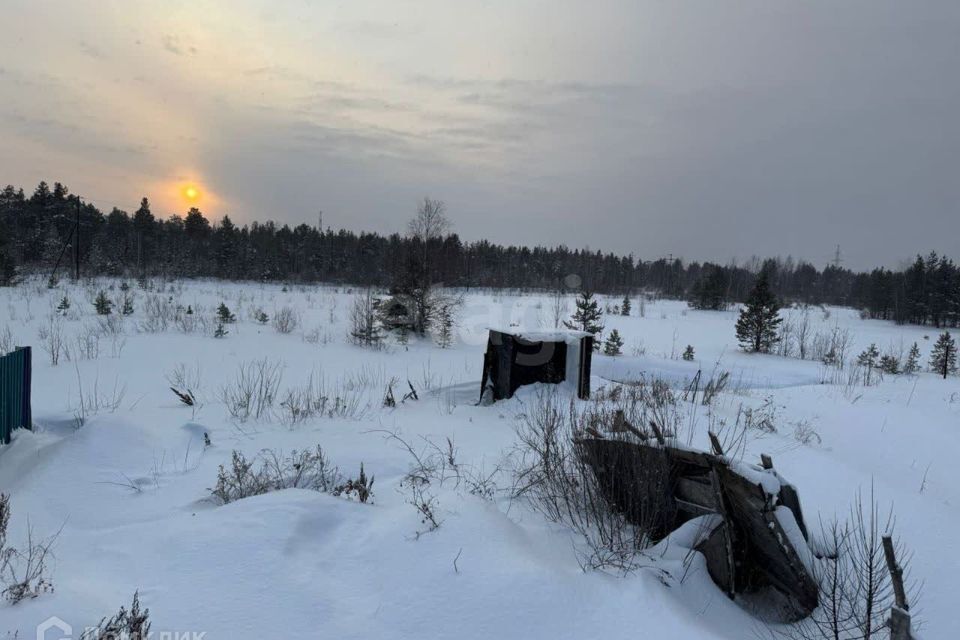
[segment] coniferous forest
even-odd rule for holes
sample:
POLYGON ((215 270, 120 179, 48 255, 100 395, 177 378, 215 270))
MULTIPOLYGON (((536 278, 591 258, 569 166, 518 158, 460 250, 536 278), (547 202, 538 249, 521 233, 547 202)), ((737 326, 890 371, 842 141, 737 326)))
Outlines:
MULTIPOLYGON (((210 277, 240 280, 331 282, 393 287, 419 267, 423 248, 417 238, 398 233, 390 234, 323 229, 304 224, 293 227, 268 221, 238 226, 227 216, 211 222, 197 208, 163 219, 152 211, 147 197, 133 213, 115 208, 107 213, 73 195, 63 184, 41 182, 30 194, 9 185, 0 192, 0 284, 9 283, 17 273, 49 274, 60 259, 59 275, 70 273, 72 233, 79 202, 81 269, 84 275, 194 277, 210 277)), ((718 310, 745 300, 760 271, 766 273, 770 288, 785 303, 849 305, 863 310, 869 317, 899 322, 951 327, 960 325, 960 271, 950 259, 933 253, 917 257, 909 267, 897 271, 880 267, 866 274, 832 264, 820 269, 807 262, 775 258, 722 265, 661 258, 653 260, 567 247, 527 247, 498 245, 484 240, 464 242, 453 232, 432 241, 430 266, 435 280, 448 286, 534 289, 552 289, 570 285, 569 275, 576 275, 578 286, 601 293, 631 294, 643 291, 688 300, 693 308, 718 310)))

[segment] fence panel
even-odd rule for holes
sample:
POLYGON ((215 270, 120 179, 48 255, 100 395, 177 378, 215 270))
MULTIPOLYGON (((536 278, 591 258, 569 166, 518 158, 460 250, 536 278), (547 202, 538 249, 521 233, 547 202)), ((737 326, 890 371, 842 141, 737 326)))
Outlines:
POLYGON ((31 393, 32 355, 30 347, 22 347, 9 354, 0 357, 0 444, 9 444, 13 430, 20 428, 32 429, 31 393))

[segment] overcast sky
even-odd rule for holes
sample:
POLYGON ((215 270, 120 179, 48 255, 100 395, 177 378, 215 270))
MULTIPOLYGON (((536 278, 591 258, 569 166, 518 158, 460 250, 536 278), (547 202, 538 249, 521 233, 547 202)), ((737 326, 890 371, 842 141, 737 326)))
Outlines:
POLYGON ((960 2, 859 0, 726 2, 718 0, 532 1, 177 2, 0 0, 4 25, 0 51, 0 181, 32 189, 39 180, 60 181, 102 207, 134 210, 142 194, 150 197, 158 216, 184 212, 183 186, 196 183, 201 193, 198 205, 209 217, 315 224, 321 208, 325 226, 400 232, 424 195, 445 200, 455 229, 466 240, 485 238, 504 243, 585 246, 649 259, 667 255, 722 261, 758 254, 800 256, 822 266, 840 243, 848 267, 894 266, 916 252, 934 249, 960 259, 960 2))

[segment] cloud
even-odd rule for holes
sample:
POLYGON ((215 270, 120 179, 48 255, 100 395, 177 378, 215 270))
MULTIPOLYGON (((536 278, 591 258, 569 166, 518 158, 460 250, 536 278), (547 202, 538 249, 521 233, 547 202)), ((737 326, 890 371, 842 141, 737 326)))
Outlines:
POLYGON ((172 54, 180 56, 185 55, 194 55, 198 52, 195 46, 188 44, 182 36, 175 34, 164 34, 161 38, 161 42, 163 49, 172 54))

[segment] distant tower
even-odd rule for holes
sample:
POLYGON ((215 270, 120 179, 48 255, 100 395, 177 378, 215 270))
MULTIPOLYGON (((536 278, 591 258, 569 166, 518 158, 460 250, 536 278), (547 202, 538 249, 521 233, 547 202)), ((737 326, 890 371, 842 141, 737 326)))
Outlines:
POLYGON ((843 261, 841 254, 841 249, 839 243, 836 247, 832 263, 835 268, 839 269, 843 261))

